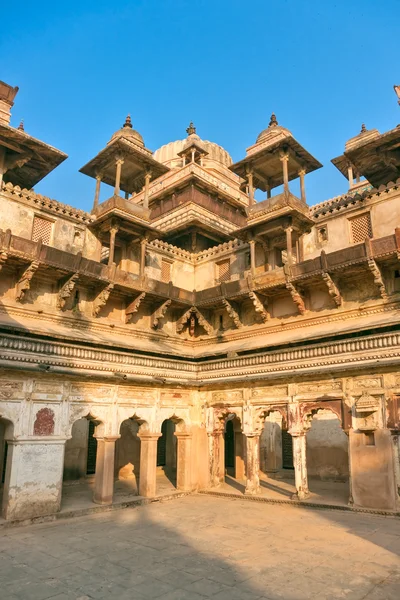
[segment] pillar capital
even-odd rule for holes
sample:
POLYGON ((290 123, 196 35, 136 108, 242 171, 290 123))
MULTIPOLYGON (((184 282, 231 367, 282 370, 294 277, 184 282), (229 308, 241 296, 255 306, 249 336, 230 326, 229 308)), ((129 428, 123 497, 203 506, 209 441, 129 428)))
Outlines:
POLYGON ((289 158, 289 154, 286 152, 280 152, 280 154, 279 156, 281 161, 284 162, 288 162, 289 158))
POLYGON ((100 436, 94 435, 93 435, 97 440, 98 441, 110 442, 114 442, 120 439, 121 435, 119 433, 118 435, 110 436, 98 435, 100 436))
POLYGON ((117 157, 115 163, 116 161, 116 165, 121 165, 121 167, 124 163, 124 159, 120 157, 117 157))
POLYGON ((174 434, 178 439, 183 439, 181 440, 188 439, 192 439, 193 435, 192 433, 187 432, 183 432, 175 431, 174 434))
POLYGON ((157 441, 159 437, 163 436, 161 432, 154 433, 156 432, 140 432, 137 434, 140 439, 144 441, 157 441))
POLYGON ((303 177, 307 174, 307 170, 304 168, 300 168, 302 169, 299 169, 298 173, 299 177, 303 177))

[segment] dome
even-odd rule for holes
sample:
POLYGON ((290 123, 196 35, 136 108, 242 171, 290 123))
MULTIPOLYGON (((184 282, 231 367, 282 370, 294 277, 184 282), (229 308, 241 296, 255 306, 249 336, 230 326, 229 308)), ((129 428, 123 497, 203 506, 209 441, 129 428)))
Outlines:
POLYGON ((206 167, 209 162, 218 163, 227 168, 233 163, 232 158, 226 150, 217 144, 206 140, 203 140, 196 134, 196 130, 191 122, 188 129, 187 128, 188 136, 186 139, 174 141, 164 145, 154 152, 154 158, 160 162, 172 168, 181 166, 182 160, 178 155, 191 141, 195 141, 196 143, 201 145, 208 154, 206 155, 204 163, 206 167))
POLYGON ((113 141, 118 138, 125 138, 132 141, 138 145, 144 148, 145 146, 144 141, 140 133, 132 128, 131 117, 128 115, 124 124, 120 129, 115 132, 111 138, 109 143, 113 141))
POLYGON ((291 132, 287 129, 279 125, 275 114, 272 113, 268 127, 261 132, 256 139, 256 143, 261 143, 274 136, 278 134, 284 134, 291 135, 291 132))

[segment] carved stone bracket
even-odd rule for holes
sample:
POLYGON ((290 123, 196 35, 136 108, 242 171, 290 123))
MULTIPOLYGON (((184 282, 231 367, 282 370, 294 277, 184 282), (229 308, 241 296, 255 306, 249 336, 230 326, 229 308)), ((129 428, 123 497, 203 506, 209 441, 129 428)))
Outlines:
POLYGON ((222 301, 225 308, 228 314, 233 321, 236 327, 238 328, 242 327, 242 323, 240 319, 239 315, 237 311, 233 306, 227 299, 223 299, 222 301))
POLYGON ((249 292, 249 296, 252 301, 255 311, 261 318, 264 323, 268 321, 270 319, 270 315, 265 305, 254 291, 250 291, 252 292, 249 292))
POLYGON ((100 292, 94 300, 93 305, 93 315, 94 317, 98 316, 99 313, 102 307, 105 306, 112 291, 114 287, 114 283, 110 283, 100 292))
POLYGON ((290 293, 291 296, 295 304, 297 305, 298 311, 301 315, 305 315, 306 311, 304 300, 298 289, 297 289, 293 283, 287 281, 286 283, 286 287, 290 293))
POLYGON ((153 328, 157 328, 159 324, 159 322, 165 315, 167 310, 171 303, 171 299, 168 299, 159 306, 155 311, 152 316, 151 321, 151 325, 153 328))
POLYGON ((322 272, 322 278, 326 284, 328 291, 329 294, 332 298, 337 307, 341 306, 343 301, 342 297, 338 288, 332 279, 329 273, 325 272, 322 272))
POLYGON ((387 300, 388 296, 382 274, 377 264, 374 259, 370 258, 367 262, 369 270, 370 270, 373 276, 374 282, 378 288, 382 299, 387 300))
POLYGON ((39 267, 39 261, 33 261, 26 267, 16 285, 16 301, 21 302, 25 295, 26 291, 30 289, 31 281, 35 273, 39 267))
POLYGON ((1 251, 0 254, 0 272, 3 266, 6 262, 8 258, 8 256, 7 252, 3 251, 1 251))
POLYGON ((137 312, 143 299, 145 298, 146 294, 145 292, 142 292, 130 303, 126 309, 125 313, 126 315, 126 323, 130 323, 135 312, 136 313, 137 312))
POLYGON ((57 308, 64 311, 67 300, 72 294, 75 288, 79 275, 78 273, 75 273, 65 282, 59 291, 57 301, 57 308))
POLYGON ((214 330, 210 324, 204 316, 196 307, 193 306, 185 312, 178 320, 176 324, 176 329, 177 333, 181 333, 188 320, 194 315, 196 315, 198 320, 199 325, 201 325, 210 336, 214 333, 214 330))

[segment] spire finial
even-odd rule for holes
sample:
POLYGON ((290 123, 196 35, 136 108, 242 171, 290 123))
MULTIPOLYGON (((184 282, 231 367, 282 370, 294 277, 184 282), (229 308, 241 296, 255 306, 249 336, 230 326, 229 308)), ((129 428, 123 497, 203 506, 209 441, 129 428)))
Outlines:
POLYGON ((24 121, 25 120, 21 119, 20 123, 17 129, 23 131, 24 131, 24 121))
POLYGON ((269 124, 269 127, 274 127, 278 125, 278 122, 275 113, 272 113, 271 116, 269 124))
POLYGON ((130 114, 128 114, 126 118, 125 122, 123 126, 123 128, 132 128, 132 124, 130 114))
POLYGON ((400 85, 394 85, 394 90, 398 99, 398 103, 400 106, 400 85))
POLYGON ((192 121, 191 121, 188 128, 187 127, 186 131, 188 135, 189 136, 193 134, 196 134, 196 128, 193 123, 192 121))
POLYGON ((361 127, 360 135, 361 134, 366 133, 367 131, 365 124, 363 123, 361 127))

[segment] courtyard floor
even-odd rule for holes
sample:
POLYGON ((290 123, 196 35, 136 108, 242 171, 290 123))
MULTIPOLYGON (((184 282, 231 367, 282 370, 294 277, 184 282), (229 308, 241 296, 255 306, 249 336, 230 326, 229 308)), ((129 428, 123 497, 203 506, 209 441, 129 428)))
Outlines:
POLYGON ((139 600, 158 598, 165 600, 238 600, 270 599, 301 600, 305 599, 398 600, 400 581, 400 521, 395 518, 331 510, 301 509, 287 505, 273 505, 237 499, 193 495, 178 499, 109 513, 102 513, 63 521, 2 530, 0 540, 0 598, 6 600, 89 600, 94 599, 139 600))

